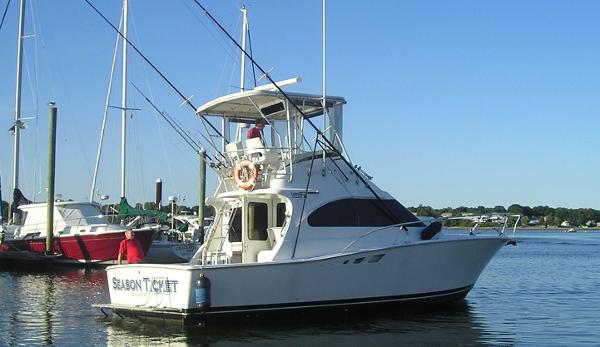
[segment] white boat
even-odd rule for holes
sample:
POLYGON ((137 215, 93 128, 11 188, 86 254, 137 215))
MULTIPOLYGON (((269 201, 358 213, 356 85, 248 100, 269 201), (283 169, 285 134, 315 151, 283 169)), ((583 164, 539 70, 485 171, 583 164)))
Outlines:
POLYGON ((190 261, 201 245, 204 233, 200 231, 202 227, 198 223, 198 216, 180 215, 171 217, 178 222, 180 228, 174 229, 161 230, 156 233, 149 250, 144 259, 145 263, 160 263, 164 264, 171 263, 186 263, 190 261), (186 228, 181 228, 182 225, 186 228))
POLYGON ((262 117, 271 127, 272 131, 265 144, 258 138, 230 142, 220 154, 220 165, 212 165, 220 182, 215 193, 207 202, 216 209, 215 219, 206 236, 204 244, 189 264, 163 265, 141 264, 107 267, 110 296, 110 304, 95 305, 124 315, 169 317, 189 321, 204 320, 229 314, 277 312, 301 309, 341 307, 426 301, 447 301, 463 298, 473 287, 488 262, 509 239, 504 232, 456 235, 444 232, 440 221, 421 221, 389 194, 377 187, 363 171, 351 164, 344 150, 342 126, 344 98, 327 96, 327 136, 316 135, 324 149, 315 152, 315 142, 305 149, 306 139, 315 136, 308 124, 323 118, 322 95, 283 93, 271 85, 229 95, 213 100, 198 108, 198 115, 222 117, 232 122, 251 122, 262 117))

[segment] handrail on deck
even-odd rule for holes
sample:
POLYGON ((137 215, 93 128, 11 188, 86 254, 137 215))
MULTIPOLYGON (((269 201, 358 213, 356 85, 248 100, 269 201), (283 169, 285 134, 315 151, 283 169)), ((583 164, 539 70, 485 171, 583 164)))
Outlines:
POLYGON ((411 225, 423 223, 423 221, 419 220, 415 221, 402 223, 390 225, 374 229, 358 237, 352 241, 346 246, 342 249, 340 253, 344 253, 345 251, 363 238, 372 235, 372 234, 380 231, 389 229, 397 227, 399 227, 399 231, 402 230, 407 231, 404 227, 411 225))

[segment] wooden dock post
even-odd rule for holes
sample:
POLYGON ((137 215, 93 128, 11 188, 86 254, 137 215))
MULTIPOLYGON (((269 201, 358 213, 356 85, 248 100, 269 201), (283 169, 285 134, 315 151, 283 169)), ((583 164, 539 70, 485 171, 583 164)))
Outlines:
POLYGON ((48 164, 47 183, 48 187, 47 192, 47 214, 46 212, 47 219, 46 242, 46 254, 49 255, 53 254, 53 222, 54 208, 55 166, 56 132, 57 109, 54 102, 49 102, 49 119, 48 142, 48 164))

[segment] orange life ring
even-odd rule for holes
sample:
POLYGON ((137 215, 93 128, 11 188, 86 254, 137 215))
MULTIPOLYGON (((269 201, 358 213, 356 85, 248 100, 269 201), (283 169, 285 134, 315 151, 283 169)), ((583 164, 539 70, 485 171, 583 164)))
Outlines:
POLYGON ((247 160, 243 160, 236 164, 234 169, 233 174, 234 179, 239 187, 245 190, 249 190, 253 189, 256 184, 258 178, 259 172, 258 167, 251 161, 247 160))

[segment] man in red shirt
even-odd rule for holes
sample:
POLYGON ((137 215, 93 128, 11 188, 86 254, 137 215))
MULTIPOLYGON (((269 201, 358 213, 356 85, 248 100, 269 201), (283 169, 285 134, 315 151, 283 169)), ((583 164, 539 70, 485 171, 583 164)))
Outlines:
POLYGON ((246 135, 246 139, 256 138, 257 137, 262 139, 263 138, 262 131, 263 130, 265 125, 265 121, 261 118, 260 118, 256 120, 256 123, 254 127, 248 129, 246 135))
POLYGON ((125 232, 126 239, 122 240, 119 247, 119 252, 117 262, 119 264, 121 264, 123 254, 126 255, 127 262, 130 264, 142 262, 144 258, 144 253, 141 244, 139 240, 135 239, 135 234, 132 229, 127 229, 125 232))

